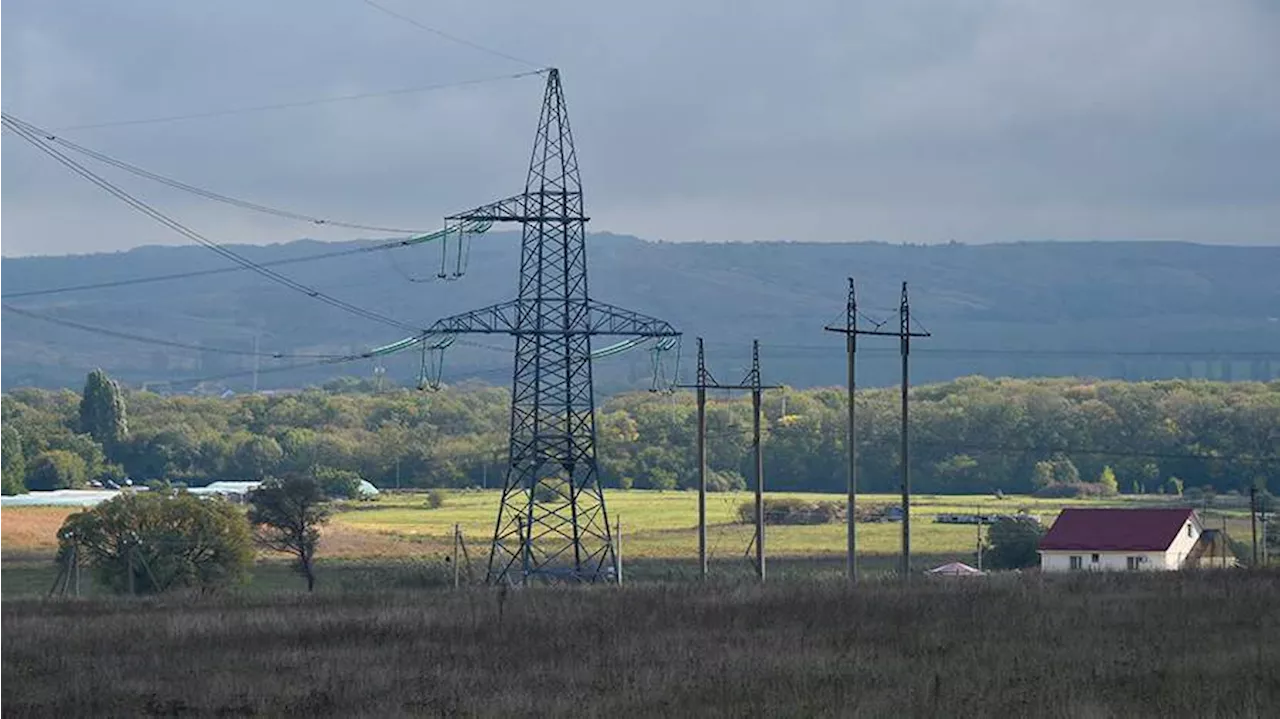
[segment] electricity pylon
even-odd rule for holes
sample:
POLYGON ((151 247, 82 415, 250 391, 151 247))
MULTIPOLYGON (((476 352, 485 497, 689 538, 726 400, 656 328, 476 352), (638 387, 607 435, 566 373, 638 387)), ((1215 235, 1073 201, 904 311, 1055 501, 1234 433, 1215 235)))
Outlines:
POLYGON ((489 582, 527 582, 531 580, 611 581, 614 549, 598 472, 591 353, 593 336, 672 338, 680 334, 666 322, 591 299, 588 293, 583 194, 559 73, 555 68, 548 70, 546 89, 524 193, 445 218, 447 222, 518 222, 523 228, 517 299, 438 320, 426 330, 426 340, 442 346, 457 334, 507 334, 516 337, 509 447, 509 461, 492 543, 487 578, 489 582))

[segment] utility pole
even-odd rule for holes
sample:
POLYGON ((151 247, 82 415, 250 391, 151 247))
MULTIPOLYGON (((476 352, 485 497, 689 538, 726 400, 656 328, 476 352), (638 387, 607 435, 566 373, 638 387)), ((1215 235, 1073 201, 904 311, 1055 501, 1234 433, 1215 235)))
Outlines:
POLYGON ((260 332, 255 332, 253 346, 254 362, 253 366, 252 385, 252 392, 256 395, 259 385, 259 379, 260 359, 259 348, 260 332))
POLYGON ((706 371, 703 338, 697 337, 697 385, 696 390, 697 412, 697 458, 699 471, 698 516, 698 528, 700 577, 705 580, 708 575, 706 508, 707 474, 706 419, 706 392, 709 375, 706 371))
POLYGON ((982 569, 983 548, 982 537, 982 514, 978 515, 976 548, 977 564, 977 568, 980 572, 982 569))
POLYGON ((459 552, 460 524, 455 524, 453 536, 452 556, 453 570, 453 585, 456 590, 460 585, 459 552))
POLYGON ((781 386, 762 385, 759 361, 759 349, 758 340, 753 340, 752 365, 743 381, 737 384, 722 384, 715 380, 706 368, 703 340, 700 336, 697 340, 698 351, 696 383, 676 386, 695 389, 697 395, 698 415, 697 447, 699 470, 699 557, 701 577, 705 580, 708 574, 708 564, 706 534, 706 480, 707 472, 706 449, 706 418, 705 409, 707 389, 748 390, 752 392, 753 419, 753 455, 755 487, 755 522, 756 574, 762 582, 765 577, 763 488, 763 461, 761 435, 762 415, 762 391, 769 389, 777 389, 781 386))
POLYGON ((586 223, 583 189, 559 69, 546 69, 546 87, 523 192, 445 218, 446 225, 461 226, 501 222, 519 223, 523 229, 516 298, 436 320, 418 336, 424 350, 441 351, 460 334, 501 334, 515 337, 507 465, 489 556, 487 582, 498 583, 517 570, 547 582, 609 582, 614 548, 604 493, 599 480, 595 400, 592 369, 592 342, 601 337, 652 338, 672 342, 681 334, 665 321, 597 300, 588 294, 586 223))
POLYGON ((764 510, 763 495, 764 487, 763 462, 761 440, 761 422, 762 388, 760 376, 758 340, 753 340, 752 361, 752 368, 748 376, 748 380, 752 386, 753 426, 753 448, 755 477, 756 551, 756 567, 758 580, 765 581, 764 510))
POLYGON ((621 587, 623 583, 622 560, 622 533, 619 514, 615 514, 614 520, 615 522, 615 530, 614 537, 615 543, 614 564, 616 583, 621 587))
POLYGON ((910 575, 910 476, 909 453, 909 376, 910 322, 907 284, 904 280, 902 284, 902 292, 899 316, 900 322, 901 374, 901 481, 902 503, 902 547, 901 570, 903 581, 909 580, 910 575))
POLYGON ((1252 567, 1259 567, 1259 554, 1257 524, 1257 488, 1255 484, 1250 487, 1250 515, 1252 538, 1252 567))
MULTIPOLYGON (((856 289, 854 279, 848 277, 848 292, 846 306, 846 317, 844 326, 826 326, 824 330, 846 335, 847 371, 848 452, 846 521, 847 525, 847 549, 846 570, 850 581, 855 582, 857 569, 856 550, 857 439, 856 426, 856 357, 858 336, 875 336, 898 337, 902 341, 903 393, 903 433, 902 446, 904 454, 903 462, 904 472, 906 467, 905 455, 907 446, 906 421, 906 402, 908 337, 928 337, 929 333, 910 333, 909 314, 901 314, 907 310, 906 297, 906 282, 903 283, 902 304, 899 311, 902 316, 900 328, 897 332, 879 330, 880 324, 870 330, 859 329, 857 322, 858 315, 856 289)), ((908 570, 909 542, 909 476, 904 473, 903 488, 903 558, 901 564, 904 575, 908 570)))

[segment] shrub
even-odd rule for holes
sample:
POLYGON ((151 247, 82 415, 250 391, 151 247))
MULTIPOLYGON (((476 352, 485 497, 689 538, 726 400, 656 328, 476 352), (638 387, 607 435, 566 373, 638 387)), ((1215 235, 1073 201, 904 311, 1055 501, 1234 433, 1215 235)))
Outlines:
POLYGON ((253 551, 249 526, 240 510, 220 498, 201 498, 182 492, 176 494, 127 491, 88 510, 69 516, 59 530, 60 552, 64 557, 74 544, 88 561, 100 583, 117 592, 155 593, 181 587, 195 586, 206 588, 229 585, 241 581, 253 557, 253 551))
POLYGON ((431 489, 426 496, 426 507, 429 509, 436 509, 445 505, 447 496, 445 492, 439 489, 431 489))
MULTIPOLYGON (((830 523, 844 519, 844 504, 835 501, 818 502, 795 498, 765 498, 764 503, 764 520, 766 524, 783 525, 806 525, 830 523)), ((755 520, 755 505, 752 501, 741 504, 739 508, 739 519, 742 523, 753 524, 755 520)))
POLYGON ((83 486, 87 478, 87 465, 83 458, 76 454, 66 450, 49 450, 38 455, 27 471, 26 486, 33 490, 49 490, 75 488, 83 486))
POLYGON ((327 467, 319 467, 314 471, 315 478, 327 498, 334 499, 350 499, 359 496, 361 479, 360 475, 354 471, 327 467))
POLYGON ((1113 496, 1108 487, 1095 483, 1075 482, 1071 483, 1054 483, 1038 488, 1032 495, 1039 498, 1089 498, 1113 496))
POLYGON ((1039 566, 1038 543, 1047 530, 1037 522, 1012 518, 1001 518, 991 525, 987 534, 989 547, 985 556, 990 566, 995 569, 1013 569, 1039 566))
MULTIPOLYGON (((547 478, 538 483, 534 491, 535 502, 555 504, 568 501, 569 487, 565 480, 557 478, 547 478)), ((674 487, 674 481, 671 486, 674 487)))

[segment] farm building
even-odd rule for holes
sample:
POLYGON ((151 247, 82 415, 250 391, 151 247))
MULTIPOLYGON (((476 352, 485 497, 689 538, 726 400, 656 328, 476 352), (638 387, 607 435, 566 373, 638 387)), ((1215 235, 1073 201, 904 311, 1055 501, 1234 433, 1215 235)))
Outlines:
POLYGON ((1102 571, 1160 571, 1226 564, 1229 553, 1220 532, 1205 529, 1196 512, 1189 508, 1066 508, 1039 544, 1042 572, 1063 572, 1089 570, 1102 571))

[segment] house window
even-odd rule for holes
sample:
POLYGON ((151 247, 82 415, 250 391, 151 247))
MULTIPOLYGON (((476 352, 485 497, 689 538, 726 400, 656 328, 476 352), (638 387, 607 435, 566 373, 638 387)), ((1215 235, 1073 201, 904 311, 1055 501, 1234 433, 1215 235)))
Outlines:
POLYGON ((1100 559, 1100 555, 1097 553, 1093 553, 1091 556, 1091 561, 1094 565, 1095 564, 1099 563, 1100 559))
POLYGON ((1078 570, 1082 569, 1083 564, 1082 557, 1077 555, 1073 555, 1069 557, 1069 566, 1071 570, 1078 570))
POLYGON ((1127 562, 1127 569, 1131 571, 1139 570, 1145 558, 1141 556, 1131 556, 1126 558, 1127 562))
POLYGON ((1186 524, 1187 536, 1189 537, 1193 537, 1193 528, 1191 523, 1186 524))

